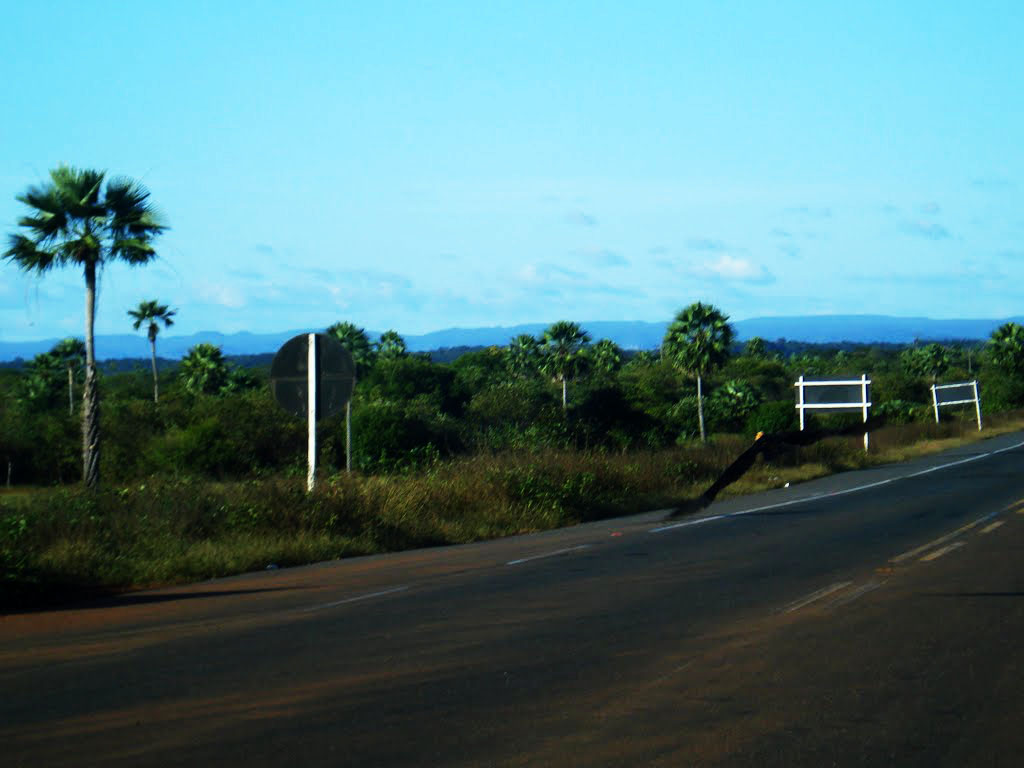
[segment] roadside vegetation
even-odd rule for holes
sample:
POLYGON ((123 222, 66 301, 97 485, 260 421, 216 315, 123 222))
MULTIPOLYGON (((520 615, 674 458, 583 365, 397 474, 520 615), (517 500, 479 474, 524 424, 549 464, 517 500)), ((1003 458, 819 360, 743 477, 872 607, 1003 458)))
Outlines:
MULTIPOLYGON (((859 438, 832 438, 758 462, 729 492, 746 492, 920 454, 978 437, 972 408, 946 411, 935 424, 929 387, 935 382, 980 380, 988 434, 1024 426, 1024 328, 1007 323, 986 344, 814 345, 756 339, 738 345, 723 311, 699 301, 679 311, 660 350, 627 351, 568 320, 552 324, 540 337, 519 336, 504 346, 471 350, 446 363, 409 352, 400 333, 389 329, 375 341, 350 321, 326 329, 354 354, 358 379, 349 410, 319 424, 321 481, 315 494, 305 493, 305 425, 278 407, 268 390, 268 368, 232 364, 215 344, 198 344, 176 366, 157 365, 158 322, 170 327, 176 311, 151 299, 125 310, 127 325, 147 331, 152 355, 128 371, 103 370, 94 361, 91 312, 84 341, 69 339, 24 364, 0 370, 0 608, 74 595, 185 581, 353 555, 478 540, 676 505, 702 492, 760 432, 784 432, 797 428, 792 385, 797 376, 871 377, 873 414, 881 419, 866 455, 859 438)), ((145 190, 126 179, 106 184, 98 172, 58 169, 50 185, 28 191, 23 200, 35 213, 18 222, 29 235, 13 234, 5 259, 24 269, 42 272, 63 264, 83 268, 87 286, 98 265, 118 257, 141 264, 156 256, 150 241, 166 227, 152 215, 145 190)), ((846 415, 818 416, 817 427, 849 426, 846 415)))

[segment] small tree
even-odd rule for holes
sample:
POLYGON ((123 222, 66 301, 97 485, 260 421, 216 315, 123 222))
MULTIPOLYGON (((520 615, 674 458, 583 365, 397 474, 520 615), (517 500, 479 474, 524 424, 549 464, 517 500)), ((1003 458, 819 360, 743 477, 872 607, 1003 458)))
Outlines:
POLYGON ((1021 376, 1024 372, 1024 326, 1011 322, 999 327, 993 332, 987 345, 988 360, 996 367, 1014 376, 1021 376))
POLYGON ((229 376, 229 370, 220 347, 209 343, 199 343, 192 347, 182 360, 179 372, 186 390, 193 394, 217 394, 228 384, 229 376))
POLYGON ((151 348, 151 361, 153 381, 153 389, 154 403, 158 403, 158 378, 156 358, 156 339, 159 332, 158 321, 163 322, 164 327, 170 327, 173 323, 172 317, 176 314, 176 310, 170 310, 167 305, 161 305, 155 300, 150 301, 141 301, 137 308, 127 312, 134 319, 133 328, 137 331, 144 322, 148 322, 147 333, 151 348))
POLYGON ((901 362, 906 372, 913 376, 921 378, 930 378, 932 385, 950 367, 950 356, 945 347, 935 342, 923 347, 906 349, 901 356, 901 362))
POLYGON ((50 350, 50 354, 63 362, 66 368, 68 384, 68 399, 69 415, 74 415, 74 403, 73 390, 75 373, 81 369, 85 359, 85 344, 81 339, 69 337, 59 342, 50 350))
POLYGON ((522 379, 533 377, 538 373, 540 364, 540 344, 536 338, 529 334, 521 334, 510 340, 505 352, 507 370, 512 377, 522 379))
POLYGON ((408 356, 408 350, 404 339, 396 330, 388 330, 381 334, 380 338, 376 344, 376 354, 379 359, 390 360, 395 360, 408 356))
POLYGON ((590 339, 589 334, 576 323, 565 321, 557 321, 544 331, 540 346, 541 352, 541 371, 562 384, 562 404, 563 412, 567 407, 567 382, 583 373, 589 361, 583 353, 584 346, 590 339))
MULTIPOLYGON (((356 367, 356 382, 366 375, 372 367, 376 357, 375 352, 364 329, 349 322, 340 322, 332 325, 326 329, 326 333, 338 340, 341 345, 351 354, 356 367)), ((351 397, 346 404, 346 470, 351 472, 352 433, 351 404, 351 397)))
POLYGON ((589 348, 589 356, 592 368, 595 373, 604 377, 611 377, 622 368, 622 349, 610 339, 601 339, 589 348))
POLYGON ((725 364, 728 359, 734 333, 727 316, 713 306, 697 302, 680 311, 667 329, 662 346, 662 356, 682 372, 695 377, 697 385, 698 417, 701 440, 706 442, 706 436, 703 407, 702 379, 725 364))
POLYGON ((767 356, 767 349, 764 340, 758 336, 754 336, 746 342, 744 349, 744 356, 756 359, 765 359, 767 356))

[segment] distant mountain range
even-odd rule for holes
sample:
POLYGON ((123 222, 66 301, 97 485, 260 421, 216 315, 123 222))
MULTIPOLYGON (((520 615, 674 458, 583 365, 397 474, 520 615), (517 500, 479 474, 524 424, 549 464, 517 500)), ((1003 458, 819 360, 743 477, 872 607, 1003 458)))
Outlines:
MULTIPOLYGON (((734 325, 740 341, 759 336, 770 341, 778 339, 816 343, 910 343, 916 339, 941 341, 983 339, 1004 322, 1024 323, 1024 317, 997 319, 941 319, 863 315, 824 315, 819 316, 763 317, 738 321, 734 325)), ((252 355, 272 353, 291 337, 309 330, 290 330, 276 333, 258 334, 244 332, 226 334, 210 331, 181 336, 161 336, 158 341, 158 352, 161 358, 181 359, 194 344, 202 342, 220 345, 226 355, 252 355)), ((404 335, 410 351, 427 351, 456 347, 474 347, 507 344, 512 337, 523 333, 539 335, 548 323, 531 323, 515 326, 479 328, 451 328, 420 335, 404 335)), ((651 349, 659 347, 668 322, 612 321, 581 322, 594 339, 609 338, 626 349, 651 349)), ((97 359, 149 358, 149 344, 144 334, 97 335, 97 359)), ((0 341, 0 362, 19 358, 28 359, 51 348, 59 339, 18 342, 0 341)))

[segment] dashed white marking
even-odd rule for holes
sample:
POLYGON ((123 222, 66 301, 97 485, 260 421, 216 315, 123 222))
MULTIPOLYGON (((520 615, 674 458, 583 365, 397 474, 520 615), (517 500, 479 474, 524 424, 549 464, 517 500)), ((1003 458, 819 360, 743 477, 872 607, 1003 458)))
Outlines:
POLYGON ((831 603, 831 607, 840 607, 848 604, 858 599, 864 595, 881 587, 886 582, 882 581, 871 581, 859 587, 847 594, 841 596, 831 603))
POLYGON ((406 584, 392 588, 371 593, 356 596, 332 602, 317 605, 302 609, 302 612, 310 612, 329 608, 383 596, 407 590, 409 588, 406 584))
POLYGON ((587 544, 584 544, 529 557, 513 560, 506 563, 507 567, 532 561, 556 556, 588 548, 591 546, 587 544))
POLYGON ((720 514, 650 529, 648 533, 658 533, 692 525, 698 525, 716 520, 732 518, 809 502, 833 498, 878 487, 901 480, 920 476, 941 470, 986 458, 994 455, 1024 447, 1024 441, 985 453, 911 473, 850 488, 827 493, 818 493, 804 497, 734 512, 720 514))
POLYGON ((987 534, 998 528, 1003 525, 1004 525, 1005 521, 1001 521, 994 522, 982 529, 981 528, 980 534, 987 534))
POLYGON ((961 547, 965 546, 965 542, 959 541, 961 542, 955 542, 931 553, 919 559, 922 562, 930 562, 961 547))
POLYGON ((852 583, 850 580, 833 584, 818 590, 803 598, 787 606, 784 610, 786 614, 803 608, 834 593, 847 587, 852 583))

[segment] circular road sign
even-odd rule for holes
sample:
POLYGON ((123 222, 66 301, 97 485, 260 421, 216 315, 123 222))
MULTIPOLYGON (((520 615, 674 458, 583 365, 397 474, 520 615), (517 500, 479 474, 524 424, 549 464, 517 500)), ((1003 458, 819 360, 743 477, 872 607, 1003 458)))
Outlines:
MULTIPOLYGON (((315 414, 317 418, 327 418, 339 412, 351 397, 355 381, 355 365, 351 354, 334 338, 325 334, 315 334, 317 370, 315 370, 317 399, 315 414)), ((300 334, 287 341, 278 351, 273 360, 270 373, 270 385, 272 393, 280 406, 297 417, 307 418, 308 385, 307 381, 308 361, 308 334, 300 334)))

